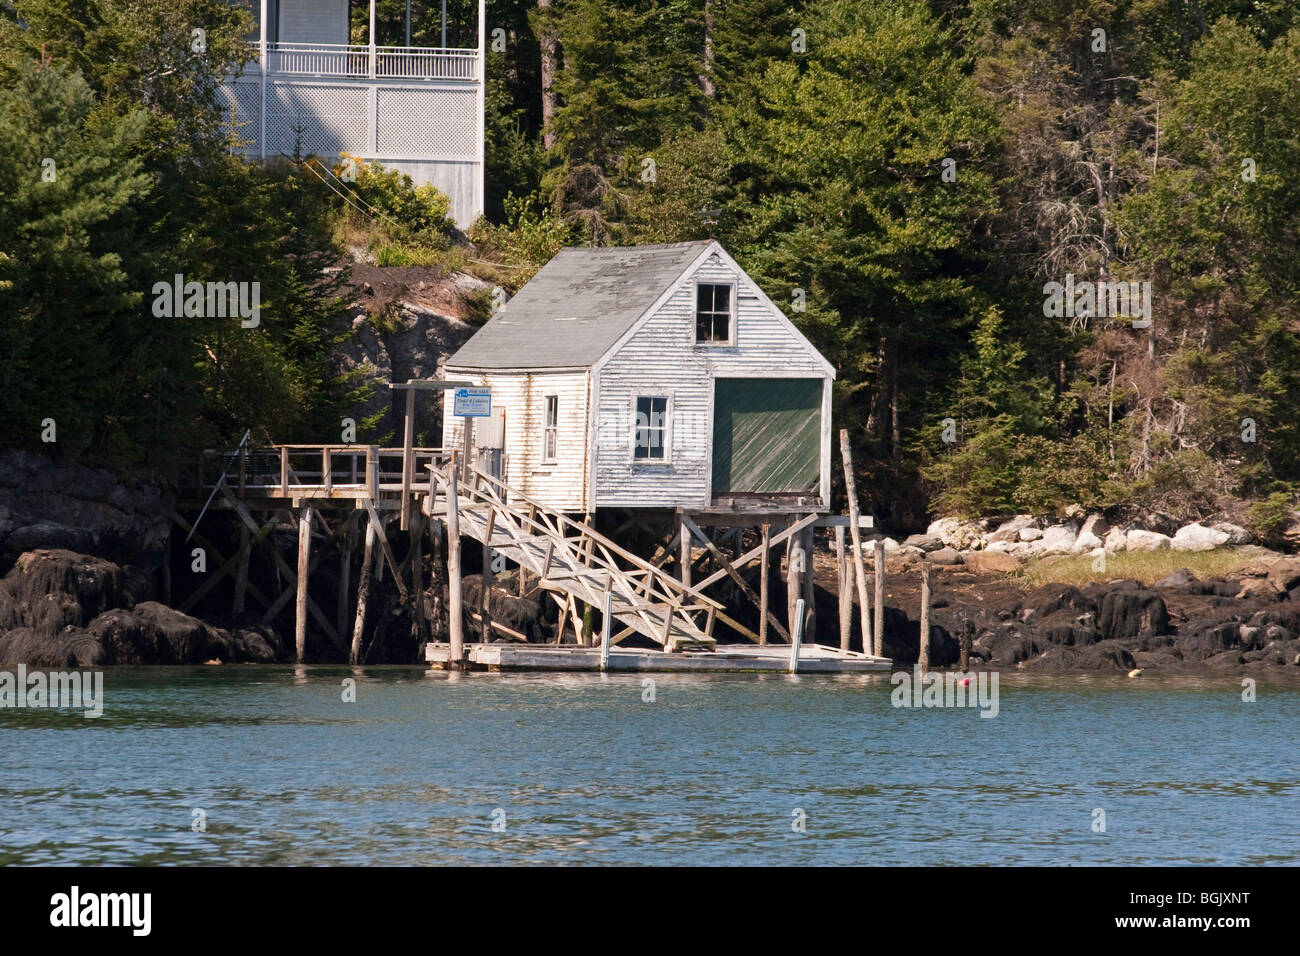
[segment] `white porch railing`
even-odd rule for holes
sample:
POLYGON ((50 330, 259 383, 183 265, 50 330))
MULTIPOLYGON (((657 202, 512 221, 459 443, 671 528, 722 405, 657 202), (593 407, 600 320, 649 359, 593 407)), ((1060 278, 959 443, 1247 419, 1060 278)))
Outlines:
POLYGON ((373 68, 371 61, 371 47, 364 45, 283 43, 267 43, 268 72, 318 76, 477 80, 477 51, 470 49, 407 47, 375 47, 373 68))

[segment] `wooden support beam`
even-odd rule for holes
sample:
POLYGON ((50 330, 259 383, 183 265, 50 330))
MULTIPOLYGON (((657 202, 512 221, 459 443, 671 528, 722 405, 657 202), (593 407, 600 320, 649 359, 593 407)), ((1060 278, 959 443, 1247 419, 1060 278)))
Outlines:
POLYGON ((786 640, 793 640, 793 633, 799 622, 799 614, 796 609, 801 599, 805 556, 800 534, 787 539, 786 585, 787 595, 787 613, 790 635, 786 640))
POLYGON ((801 597, 796 603, 794 610, 795 625, 792 634, 788 671, 791 675, 797 673, 800 650, 802 644, 805 613, 805 603, 801 597))
POLYGON ((381 518, 372 501, 366 500, 362 503, 369 515, 371 521, 375 527, 377 537, 381 546, 382 553, 394 576, 394 582, 398 588, 401 601, 406 604, 410 598, 402 573, 392 550, 381 518))
MULTIPOLYGON (((247 507, 222 485, 220 491, 243 522, 252 530, 259 528, 247 507)), ((323 613, 313 600, 308 597, 308 609, 329 636, 337 641, 332 621, 323 613)), ((288 579, 290 588, 296 586, 297 576, 272 543, 269 552, 283 575, 288 579)), ((271 605, 276 608, 276 612, 269 611, 263 618, 263 622, 269 622, 278 611, 278 606, 271 605)), ((251 582, 248 590, 253 591, 251 582)))
POLYGON ((368 521, 366 526, 363 559, 359 578, 356 614, 349 656, 349 663, 354 665, 359 663, 363 632, 365 624, 367 606, 373 574, 373 559, 376 536, 374 524, 368 521))
MULTIPOLYGON (((792 535, 796 535, 805 528, 817 521, 819 515, 811 514, 794 522, 777 534, 772 536, 768 543, 768 547, 773 547, 789 540, 792 535)), ((760 555, 764 545, 760 544, 739 557, 732 562, 733 568, 740 568, 760 555)), ((725 567, 696 583, 694 587, 697 592, 729 575, 725 567)))
POLYGON ((918 667, 923 675, 929 670, 930 621, 930 563, 923 555, 921 565, 920 626, 918 656, 918 667))
MULTIPOLYGON (((527 636, 516 630, 510 628, 494 620, 486 622, 491 629, 519 642, 528 643, 527 636)), ((467 616, 481 627, 484 627, 484 620, 481 615, 474 611, 470 611, 467 616)))
MULTIPOLYGON (((874 654, 882 657, 884 627, 885 577, 885 548, 882 540, 876 539, 874 553, 875 617, 874 640, 874 654)), ((866 643, 863 650, 866 651, 866 643)))
POLYGON ((767 645, 767 629, 770 612, 770 593, 769 589, 770 579, 770 524, 764 523, 761 529, 760 586, 760 594, 759 607, 760 611, 759 630, 757 638, 760 645, 767 645))
MULTIPOLYGON (((409 532, 408 561, 410 568, 412 591, 412 601, 410 607, 412 618, 412 628, 419 651, 419 658, 423 659, 428 636, 427 621, 425 616, 422 556, 423 524, 424 516, 422 512, 416 511, 409 532)), ((415 394, 413 390, 407 394, 415 394)))
MULTIPOLYGON (((723 572, 729 575, 749 600, 759 607, 761 619, 770 613, 760 595, 756 594, 732 564, 694 522, 691 518, 684 514, 681 517, 683 539, 688 542, 692 534, 699 537, 715 560, 721 565, 723 572)), ((775 615, 771 615, 772 624, 785 640, 789 640, 790 636, 775 615)))
POLYGON ((414 432, 415 389, 407 389, 406 393, 402 471, 402 495, 400 509, 400 530, 408 530, 411 510, 411 490, 414 478, 413 436, 414 432))
POLYGON ((852 622, 852 591, 849 585, 845 549, 845 527, 835 526, 834 531, 837 583, 838 614, 840 635, 840 650, 849 651, 852 622))
POLYGON ((691 572, 692 556, 691 535, 693 531, 702 535, 698 528, 683 511, 680 516, 680 578, 683 585, 690 588, 692 576, 691 572))
POLYGON ((600 665, 600 671, 603 673, 607 671, 611 644, 612 615, 612 598, 610 589, 607 587, 604 594, 604 600, 602 608, 602 619, 600 665))
MULTIPOLYGON (((173 513, 172 517, 173 521, 189 534, 195 542, 206 549, 210 555, 216 556, 220 560, 225 561, 219 549, 194 528, 179 514, 173 513)), ((251 545, 258 545, 264 537, 274 530, 276 521, 272 520, 267 522, 251 536, 251 545)), ((270 599, 253 583, 245 579, 247 591, 265 606, 270 605, 270 599)), ((163 568, 169 572, 169 562, 164 562, 163 568)), ((187 610, 187 605, 177 608, 183 611, 187 610)), ((168 574, 167 581, 171 579, 168 574)), ((188 607, 192 605, 187 601, 188 607)))
POLYGON ((251 544, 249 528, 240 523, 239 563, 236 575, 232 605, 232 618, 236 617, 244 612, 246 591, 247 591, 249 565, 251 554, 251 544))
POLYGON ((492 550, 489 544, 494 530, 496 511, 495 507, 489 507, 482 548, 482 566, 480 604, 480 616, 482 624, 482 637, 484 642, 491 642, 491 621, 490 596, 494 581, 494 573, 492 567, 492 550))
POLYGON ((803 533, 803 547, 805 559, 802 581, 802 596, 805 603, 803 640, 809 643, 814 643, 816 639, 816 624, 817 620, 815 598, 815 529, 810 525, 803 533))
POLYGON ((452 667, 461 667, 464 660, 464 645, 462 608, 461 555, 457 466, 456 455, 453 451, 447 474, 445 489, 447 505, 446 514, 448 545, 447 551, 449 639, 450 645, 449 662, 452 667))
POLYGON ((312 508, 308 506, 301 510, 299 518, 299 528, 297 570, 297 594, 295 610, 295 639, 296 661, 301 664, 305 658, 307 615, 307 595, 310 567, 311 531, 312 508))
POLYGON ((340 636, 346 635, 349 615, 351 564, 352 560, 353 530, 349 523, 342 531, 339 540, 341 553, 336 622, 336 627, 340 636))
POLYGON ((872 646, 871 636, 870 607, 868 598, 865 572, 861 550, 861 538, 858 519, 859 515, 851 448, 847 429, 840 429, 840 441, 849 511, 855 574, 858 594, 863 646, 864 653, 872 646))

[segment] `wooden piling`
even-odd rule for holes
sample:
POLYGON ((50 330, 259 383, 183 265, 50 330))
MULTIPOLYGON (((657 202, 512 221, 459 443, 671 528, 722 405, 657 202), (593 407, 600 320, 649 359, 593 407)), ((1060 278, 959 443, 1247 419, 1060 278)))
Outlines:
POLYGON ((489 644, 492 640, 492 623, 490 603, 491 591, 494 585, 494 572, 492 568, 492 550, 489 544, 494 530, 496 514, 495 510, 489 510, 485 536, 485 541, 482 545, 482 567, 479 614, 482 625, 482 641, 489 644))
POLYGON ((232 607, 232 617, 237 617, 245 611, 245 599, 247 586, 251 546, 250 545, 250 532, 247 526, 241 522, 240 527, 239 554, 239 562, 235 580, 232 607))
POLYGON ((805 605, 803 598, 796 601, 795 612, 795 623, 791 630, 791 641, 788 671, 791 675, 797 673, 800 649, 803 636, 803 624, 805 605))
POLYGON ((680 579, 684 586, 690 587, 692 582, 692 538, 684 511, 680 516, 679 524, 680 534, 680 579))
POLYGON ((308 584, 310 561, 312 509, 309 505, 300 509, 296 593, 295 620, 295 638, 296 662, 303 663, 305 655, 307 620, 308 584))
POLYGON ((786 576, 787 598, 787 625, 793 641, 794 627, 803 613, 796 610, 796 605, 802 601, 802 580, 801 576, 805 569, 802 536, 796 533, 787 539, 787 571, 786 576))
POLYGON ((408 530, 411 512, 411 490, 414 478, 414 435, 415 389, 409 387, 406 392, 402 470, 402 498, 400 508, 400 530, 408 530))
POLYGON ((883 540, 877 539, 874 544, 874 565, 875 602, 874 655, 882 656, 883 646, 884 624, 885 588, 885 549, 883 540))
POLYGON ((611 586, 607 584, 604 594, 602 613, 602 626, 600 652, 600 669, 602 673, 608 671, 608 666, 611 642, 612 614, 612 599, 611 586))
POLYGON ((458 506, 458 495, 457 454, 452 452, 446 491, 446 517, 448 542, 447 553, 448 585, 448 611, 450 654, 449 661, 451 667, 460 667, 464 660, 463 617, 461 583, 461 551, 458 506))
POLYGON ((336 627, 341 640, 346 631, 349 616, 350 584, 353 537, 353 532, 350 524, 340 536, 341 559, 336 618, 336 627))
POLYGON ((840 633, 840 648, 845 651, 849 650, 852 621, 852 592, 849 582, 845 551, 845 529, 841 526, 834 527, 837 580, 838 614, 840 633))
POLYGON ((805 610, 803 615, 805 622, 804 641, 811 643, 816 641, 816 631, 815 574, 815 529, 811 524, 803 532, 804 562, 802 580, 802 596, 805 603, 805 610))
POLYGON ((356 613, 349 658, 349 663, 354 665, 359 663, 361 646, 373 570, 376 533, 373 523, 367 518, 362 564, 359 577, 356 613))
POLYGON ((918 666, 923 674, 929 670, 930 602, 930 562, 923 558, 921 565, 920 629, 918 655, 918 666))
POLYGON ((409 547, 411 552, 409 556, 412 587, 411 598, 412 629, 419 649, 419 657, 423 658, 425 645, 427 641, 427 622, 424 611, 424 594, 422 556, 423 523, 424 517, 422 511, 416 509, 410 528, 409 547))
POLYGON ((761 540, 760 573, 759 644, 765 646, 767 642, 768 620, 768 613, 770 602, 769 584, 770 570, 769 566, 770 554, 770 524, 764 523, 761 528, 762 542, 761 540))
POLYGON ((840 429, 840 441, 850 520, 850 527, 861 624, 863 652, 868 652, 872 646, 870 614, 865 572, 861 549, 861 538, 859 526, 859 515, 851 448, 847 429, 840 429))

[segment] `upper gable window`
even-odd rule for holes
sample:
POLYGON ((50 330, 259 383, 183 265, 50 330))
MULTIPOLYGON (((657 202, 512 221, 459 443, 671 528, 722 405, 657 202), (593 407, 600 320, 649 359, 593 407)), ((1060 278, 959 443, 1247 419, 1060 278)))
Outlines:
POLYGON ((701 283, 697 284, 696 313, 696 342, 703 344, 731 344, 734 340, 734 287, 728 283, 701 283))

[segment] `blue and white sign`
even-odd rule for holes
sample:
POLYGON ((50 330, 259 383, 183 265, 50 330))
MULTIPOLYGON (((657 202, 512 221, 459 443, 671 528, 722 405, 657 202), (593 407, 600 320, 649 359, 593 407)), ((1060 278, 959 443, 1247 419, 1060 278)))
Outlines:
POLYGON ((491 417, 491 393, 489 388, 481 388, 461 387, 454 390, 453 415, 463 417, 491 417))

